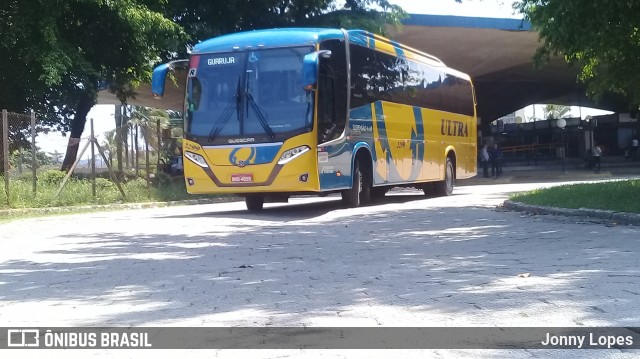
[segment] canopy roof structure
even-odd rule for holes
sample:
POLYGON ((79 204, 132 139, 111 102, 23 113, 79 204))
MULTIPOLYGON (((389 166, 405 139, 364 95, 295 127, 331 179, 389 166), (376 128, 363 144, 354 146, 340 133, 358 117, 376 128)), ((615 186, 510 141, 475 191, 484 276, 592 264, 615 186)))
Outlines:
POLYGON ((484 124, 531 104, 546 103, 565 105, 577 105, 619 112, 629 112, 629 104, 625 99, 615 96, 604 98, 596 104, 585 95, 585 87, 577 81, 578 68, 569 66, 561 57, 552 58, 548 64, 536 68, 533 58, 537 48, 541 46, 538 33, 532 30, 530 24, 523 20, 431 15, 410 15, 401 29, 391 31, 390 38, 436 56, 443 60, 448 66, 470 74, 475 86, 478 105, 478 115, 484 124))

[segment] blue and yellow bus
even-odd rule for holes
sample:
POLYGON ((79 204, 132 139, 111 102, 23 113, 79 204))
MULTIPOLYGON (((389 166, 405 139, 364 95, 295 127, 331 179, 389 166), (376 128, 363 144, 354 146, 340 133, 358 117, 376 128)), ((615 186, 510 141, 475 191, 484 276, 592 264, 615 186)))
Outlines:
POLYGON ((201 42, 193 48, 189 59, 159 66, 154 71, 152 89, 154 97, 163 97, 167 75, 174 71, 187 71, 184 106, 185 132, 183 143, 184 175, 188 192, 192 194, 238 194, 244 196, 248 210, 262 210, 265 200, 287 198, 291 195, 340 193, 346 205, 355 207, 381 196, 394 186, 409 186, 444 195, 451 195, 456 178, 469 178, 476 174, 477 145, 475 99, 472 83, 468 75, 449 68, 438 58, 362 30, 290 28, 254 31, 226 35, 201 42))

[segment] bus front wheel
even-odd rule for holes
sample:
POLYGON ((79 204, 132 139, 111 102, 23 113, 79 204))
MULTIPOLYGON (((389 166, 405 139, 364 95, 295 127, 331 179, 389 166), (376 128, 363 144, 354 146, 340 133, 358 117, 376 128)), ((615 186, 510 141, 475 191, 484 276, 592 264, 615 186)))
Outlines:
POLYGON ((260 196, 246 196, 245 199, 246 206, 249 211, 259 211, 263 209, 264 201, 264 197, 260 196))
POLYGON ((369 176, 362 172, 359 161, 354 164, 354 170, 352 176, 352 186, 350 189, 342 191, 342 199, 344 204, 351 208, 358 207, 362 204, 369 203, 371 196, 371 185, 369 176))

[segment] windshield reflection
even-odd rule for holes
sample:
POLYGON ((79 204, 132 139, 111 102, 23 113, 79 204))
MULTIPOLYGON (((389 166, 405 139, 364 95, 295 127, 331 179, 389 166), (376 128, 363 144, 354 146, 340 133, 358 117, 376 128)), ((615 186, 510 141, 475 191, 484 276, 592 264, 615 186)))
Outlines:
POLYGON ((297 47, 295 48, 272 49, 244 52, 203 55, 197 59, 197 71, 192 71, 188 82, 186 103, 187 119, 187 133, 192 136, 204 138, 211 142, 230 143, 232 139, 249 136, 256 137, 256 142, 272 140, 311 130, 312 120, 313 97, 304 90, 302 84, 302 71, 303 57, 312 51, 312 47, 297 47))

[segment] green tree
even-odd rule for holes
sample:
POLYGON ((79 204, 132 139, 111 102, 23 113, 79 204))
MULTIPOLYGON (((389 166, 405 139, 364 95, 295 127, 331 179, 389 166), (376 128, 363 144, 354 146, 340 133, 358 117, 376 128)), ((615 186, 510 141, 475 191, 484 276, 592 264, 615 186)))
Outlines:
POLYGON ((171 127, 170 120, 182 117, 174 111, 144 107, 134 107, 131 118, 131 122, 139 127, 142 137, 148 144, 150 149, 156 153, 156 160, 160 163, 167 163, 170 159, 176 155, 177 148, 181 148, 180 144, 181 138, 181 130, 176 128, 171 129, 171 138, 163 138, 165 130, 170 129, 171 127), (160 138, 157 136, 160 134, 160 138))
MULTIPOLYGON (((9 159, 10 167, 19 169, 21 171, 25 169, 31 170, 33 166, 33 154, 31 148, 25 147, 27 148, 20 148, 12 152, 9 159)), ((36 169, 42 166, 55 164, 54 159, 47 153, 36 147, 36 169)))
POLYGON ((530 20, 534 28, 539 31, 540 37, 543 41, 542 47, 538 49, 536 56, 537 62, 543 62, 556 54, 562 56, 570 63, 580 66, 579 79, 585 83, 589 94, 596 99, 609 92, 625 95, 636 105, 640 104, 640 34, 640 1, 617 1, 595 0, 588 1, 572 0, 520 0, 513 6, 530 20))
POLYGON ((354 28, 359 28, 383 34, 388 25, 398 26, 406 14, 399 6, 390 4, 387 0, 347 0, 342 8, 339 8, 339 1, 333 0, 276 0, 242 1, 212 0, 204 1, 182 0, 170 0, 168 4, 162 8, 166 15, 180 24, 191 37, 194 43, 200 40, 204 40, 215 36, 240 31, 276 27, 299 26, 320 26, 354 28))
POLYGON ((48 154, 51 158, 54 164, 60 164, 64 154, 56 150, 52 151, 54 152, 48 152, 48 154))
POLYGON ((116 135, 116 130, 115 129, 104 132, 104 138, 101 144, 101 146, 107 157, 107 160, 112 167, 113 164, 113 159, 116 153, 117 149, 116 138, 115 133, 116 135))
POLYGON ((160 132, 164 129, 169 127, 170 111, 159 109, 148 108, 148 107, 135 106, 132 113, 131 120, 132 123, 139 126, 142 136, 152 149, 159 150, 160 148, 160 140, 158 137, 158 132, 160 132), (159 122, 160 128, 157 127, 159 122))
POLYGON ((179 26, 164 17, 161 13, 150 10, 146 5, 162 5, 167 0, 147 0, 143 2, 134 0, 5 0, 0 3, 0 34, 0 51, 5 57, 0 63, 0 107, 20 113, 31 107, 44 116, 45 124, 59 130, 70 132, 70 143, 62 167, 68 169, 75 159, 79 147, 72 138, 79 138, 84 129, 87 113, 96 102, 98 89, 107 88, 124 101, 133 94, 131 88, 141 81, 148 81, 154 63, 171 56, 186 39, 179 26))
POLYGON ((559 119, 564 117, 570 113, 571 109, 569 106, 559 105, 548 104, 543 108, 544 114, 544 119, 559 119))

